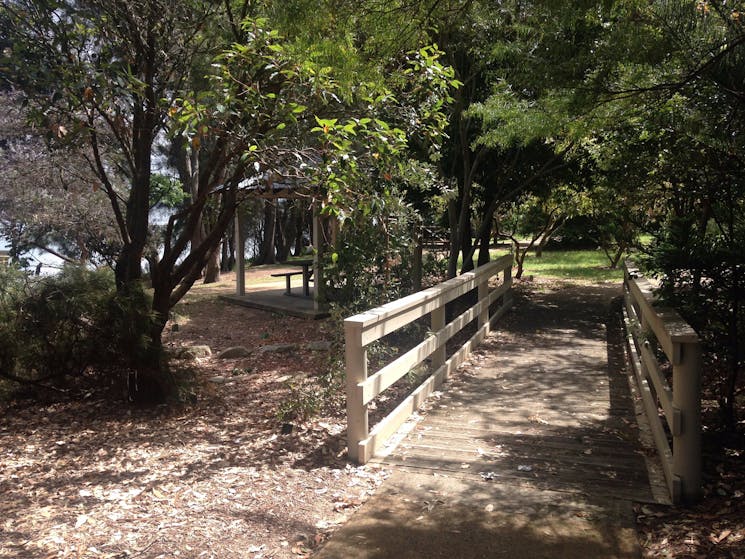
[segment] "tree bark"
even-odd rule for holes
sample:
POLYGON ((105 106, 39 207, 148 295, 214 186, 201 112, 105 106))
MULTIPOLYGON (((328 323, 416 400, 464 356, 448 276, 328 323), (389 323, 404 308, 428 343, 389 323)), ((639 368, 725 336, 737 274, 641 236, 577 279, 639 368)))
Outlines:
POLYGON ((277 210, 278 214, 276 236, 276 251, 280 262, 286 261, 290 255, 291 247, 291 241, 295 236, 295 222, 294 217, 295 209, 295 205, 294 201, 289 201, 285 206, 282 211, 277 210))
POLYGON ((548 242, 550 238, 550 237, 543 235, 537 243, 536 246, 535 252, 536 258, 541 258, 543 254, 543 251, 548 242))
POLYGON ((276 231, 276 206, 273 201, 266 200, 264 210, 264 235, 261 252, 257 260, 257 264, 274 264, 277 262, 276 255, 275 241, 276 231))
POLYGON ((523 251, 521 251, 519 241, 514 237, 510 237, 513 244, 513 248, 514 260, 517 267, 514 277, 519 280, 522 277, 524 269, 524 260, 526 256, 527 252, 527 248, 523 251))
POLYGON ((451 200, 448 204, 448 218, 450 234, 449 253, 448 259, 447 278, 454 278, 457 274, 457 264, 460 245, 460 238, 458 230, 458 218, 457 205, 455 201, 451 200))
POLYGON ((167 295, 168 290, 162 283, 162 278, 154 287, 152 307, 154 315, 150 328, 148 345, 143 354, 137 357, 134 369, 129 372, 127 381, 128 397, 131 402, 140 405, 150 405, 164 402, 172 398, 176 392, 176 382, 164 359, 162 344, 162 332, 168 319, 170 307, 167 295))
POLYGON ((221 257, 220 268, 221 272, 226 273, 232 271, 235 265, 234 228, 229 227, 223 239, 221 247, 221 257))
POLYGON ((461 252, 462 258, 461 273, 472 271, 474 269, 473 254, 473 231, 471 225, 471 212, 469 207, 466 219, 460 234, 461 238, 461 252))
MULTIPOLYGON (((448 277, 456 277, 457 261, 462 252, 463 258, 461 273, 473 269, 472 252, 471 225, 470 221, 472 215, 471 206, 473 181, 485 149, 481 148, 473 157, 468 144, 464 144, 462 149, 463 165, 463 172, 460 203, 455 231, 451 235, 451 251, 448 266, 448 277)), ((463 137, 460 142, 467 142, 467 131, 462 128, 461 133, 463 137)), ((468 125, 464 123, 460 126, 464 128, 468 125)))
POLYGON ((480 230, 481 235, 479 239, 479 254, 477 263, 479 267, 489 262, 491 257, 490 252, 490 248, 491 232, 493 219, 493 215, 489 215, 482 218, 488 220, 488 225, 482 226, 480 230))
POLYGON ((204 278, 203 283, 206 284, 220 282, 220 247, 218 244, 210 253, 204 273, 204 278))
MULTIPOLYGON (((305 253, 304 235, 306 227, 308 210, 306 204, 302 201, 298 200, 295 206, 294 215, 295 224, 294 255, 299 256, 305 253)), ((310 231, 308 237, 312 236, 310 231)))

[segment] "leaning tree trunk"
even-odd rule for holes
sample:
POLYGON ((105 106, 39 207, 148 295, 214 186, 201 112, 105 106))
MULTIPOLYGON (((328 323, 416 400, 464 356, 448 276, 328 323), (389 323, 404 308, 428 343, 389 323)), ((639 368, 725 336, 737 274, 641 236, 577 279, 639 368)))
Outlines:
POLYGON ((537 237, 533 237, 529 243, 522 249, 519 240, 513 235, 509 236, 513 244, 514 261, 517 268, 513 278, 518 279, 522 278, 524 270, 524 262, 528 252, 534 245, 537 237))
POLYGON ((519 242, 515 241, 514 243, 514 261, 516 265, 516 270, 514 276, 515 279, 521 279, 524 271, 524 262, 527 251, 521 253, 519 242))
POLYGON ((545 236, 542 236, 536 244, 535 253, 536 258, 542 258, 543 254, 543 251, 549 240, 549 237, 545 236))
POLYGON ((461 267, 461 273, 472 271, 474 269, 473 254, 473 238, 472 240, 473 231, 471 226, 470 217, 471 211, 468 212, 469 217, 464 226, 464 228, 461 232, 461 252, 463 260, 461 267))
POLYGON ((220 282, 220 247, 218 246, 211 251, 204 273, 204 278, 203 283, 206 284, 220 282))

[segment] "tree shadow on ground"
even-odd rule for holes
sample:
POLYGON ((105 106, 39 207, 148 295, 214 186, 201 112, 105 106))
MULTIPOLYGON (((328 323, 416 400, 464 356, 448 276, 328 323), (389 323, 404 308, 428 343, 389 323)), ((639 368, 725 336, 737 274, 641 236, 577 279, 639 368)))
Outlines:
POLYGON ((452 503, 433 500, 426 504, 406 500, 403 495, 386 493, 378 496, 364 507, 317 555, 317 559, 339 559, 353 556, 360 559, 417 558, 458 558, 462 559, 505 558, 557 559, 562 558, 633 558, 635 554, 633 526, 619 525, 616 519, 583 510, 563 508, 554 504, 529 512, 523 508, 509 506, 514 498, 513 492, 495 493, 490 501, 494 508, 484 509, 480 503, 452 503))

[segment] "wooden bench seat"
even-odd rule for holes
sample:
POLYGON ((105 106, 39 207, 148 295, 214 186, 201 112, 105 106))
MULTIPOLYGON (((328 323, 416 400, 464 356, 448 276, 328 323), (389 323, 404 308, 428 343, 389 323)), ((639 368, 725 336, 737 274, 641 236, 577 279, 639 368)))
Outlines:
POLYGON ((298 275, 302 275, 304 273, 301 271, 295 271, 291 272, 272 273, 271 277, 285 277, 286 281, 286 288, 285 292, 288 296, 291 292, 291 277, 298 275))

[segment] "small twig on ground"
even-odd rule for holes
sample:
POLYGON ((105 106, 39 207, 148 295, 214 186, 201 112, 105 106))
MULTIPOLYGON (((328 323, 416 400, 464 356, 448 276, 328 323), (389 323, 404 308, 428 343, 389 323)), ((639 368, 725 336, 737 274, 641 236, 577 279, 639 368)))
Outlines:
POLYGON ((140 555, 142 555, 147 551, 159 540, 160 536, 159 536, 155 538, 149 543, 149 544, 142 548, 138 550, 134 551, 130 557, 136 557, 140 555))

